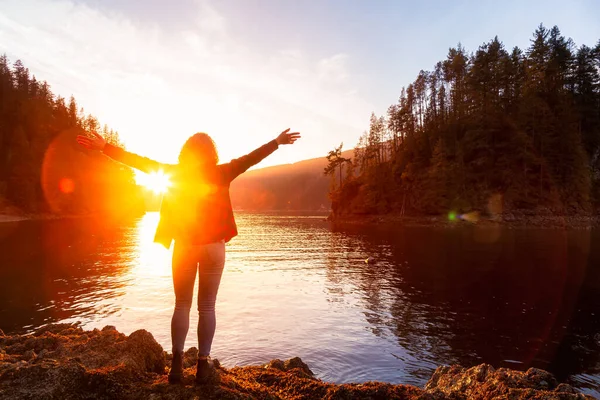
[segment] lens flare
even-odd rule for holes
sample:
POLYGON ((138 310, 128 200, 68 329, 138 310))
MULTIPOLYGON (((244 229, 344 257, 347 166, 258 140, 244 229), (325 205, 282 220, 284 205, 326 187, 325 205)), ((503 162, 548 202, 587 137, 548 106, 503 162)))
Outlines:
MULTIPOLYGON (((74 170, 74 162, 81 160, 79 153, 73 152, 73 144, 75 136, 79 131, 74 128, 60 133, 53 139, 46 149, 41 169, 40 180, 41 186, 46 202, 52 211, 58 213, 73 210, 73 194, 81 189, 80 183, 83 173, 78 170, 74 170)), ((86 173, 88 178, 93 172, 86 173)))
POLYGON ((480 217, 480 213, 476 211, 472 212, 471 212, 460 215, 460 219, 469 222, 474 223, 478 222, 480 217))
POLYGON ((62 178, 59 182, 59 190, 63 193, 68 194, 74 192, 75 188, 75 184, 73 180, 69 178, 62 178))

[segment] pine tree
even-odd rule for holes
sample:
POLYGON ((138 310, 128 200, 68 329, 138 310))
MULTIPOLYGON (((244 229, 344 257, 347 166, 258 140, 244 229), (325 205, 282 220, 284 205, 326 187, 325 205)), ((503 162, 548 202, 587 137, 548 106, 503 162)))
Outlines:
POLYGON ((593 49, 586 46, 577 49, 571 39, 564 38, 557 26, 549 29, 540 24, 534 32, 529 48, 524 52, 515 46, 509 53, 497 36, 484 44, 470 57, 461 45, 450 49, 445 60, 436 63, 432 72, 420 71, 415 81, 402 88, 398 101, 387 109, 387 119, 371 114, 369 130, 361 136, 355 152, 356 178, 336 189, 338 210, 367 213, 380 212, 445 213, 450 206, 457 211, 477 210, 485 212, 489 199, 503 197, 506 209, 532 209, 539 212, 578 213, 588 211, 592 202, 600 206, 600 40, 593 49))
MULTIPOLYGON (((0 198, 2 205, 6 199, 25 212, 100 212, 108 204, 130 198, 139 200, 139 189, 135 186, 131 170, 121 167, 100 154, 86 153, 75 145, 75 135, 85 133, 75 100, 72 96, 67 107, 63 97, 54 97, 47 82, 38 80, 35 76, 31 76, 27 68, 18 59, 11 68, 5 55, 0 57, 0 198), (105 182, 98 181, 99 171, 106 171, 105 182), (80 171, 88 171, 84 176, 80 171)), ((90 129, 97 129, 100 125, 94 117, 88 116, 85 121, 90 129)), ((141 202, 131 208, 124 207, 126 213, 137 213, 140 209, 141 202)), ((111 129, 109 140, 118 143, 118 135, 111 129)))

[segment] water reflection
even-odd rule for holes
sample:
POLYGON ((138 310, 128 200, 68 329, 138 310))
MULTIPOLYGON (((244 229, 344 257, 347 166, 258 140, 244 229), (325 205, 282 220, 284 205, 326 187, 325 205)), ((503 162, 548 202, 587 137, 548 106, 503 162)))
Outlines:
POLYGON ((125 284, 119 277, 126 273, 132 264, 122 263, 120 255, 103 252, 102 249, 115 243, 122 243, 129 229, 107 225, 97 220, 73 220, 58 221, 28 221, 0 224, 0 229, 6 234, 0 235, 0 319, 3 329, 10 331, 24 331, 48 323, 62 321, 72 318, 99 318, 115 312, 113 300, 123 295, 125 284), (97 299, 102 299, 103 303, 98 304, 97 299))
MULTIPOLYGON (((600 234, 596 231, 468 229, 330 227, 323 217, 305 216, 239 214, 238 220, 240 235, 227 245, 227 262, 217 304, 218 325, 213 352, 226 366, 256 364, 273 358, 303 357, 322 379, 339 382, 376 380, 423 385, 438 365, 458 363, 467 366, 483 362, 522 369, 532 366, 545 368, 594 392, 600 381, 600 234)), ((26 331, 49 322, 79 321, 88 329, 111 324, 126 333, 142 328, 150 330, 162 346, 169 350, 170 338, 169 328, 174 297, 171 283, 170 252, 152 242, 159 214, 151 213, 138 220, 111 227, 100 221, 76 220, 0 224, 0 328, 9 332, 26 331)), ((186 346, 195 346, 194 329, 190 330, 186 346)), ((198 316, 192 311, 192 327, 198 316)))
MULTIPOLYGON (((362 274, 347 274, 340 271, 332 281, 337 286, 342 282, 366 292, 364 309, 372 312, 366 316, 370 324, 376 326, 375 334, 391 331, 408 356, 437 363, 471 365, 482 362, 522 369, 534 366, 553 370, 562 380, 571 375, 580 386, 585 382, 578 375, 583 372, 597 374, 598 358, 599 319, 592 310, 598 301, 591 301, 586 297, 598 298, 598 251, 590 248, 590 242, 599 243, 598 233, 588 231, 504 230, 493 240, 477 241, 482 229, 438 230, 426 228, 382 230, 364 235, 358 228, 345 227, 340 230, 347 238, 354 237, 362 254, 380 260, 375 267, 360 263, 362 274), (587 328, 585 333, 579 332, 583 325, 587 328), (563 362, 571 359, 569 368, 563 362), (391 318, 381 319, 388 314, 391 318)), ((422 366, 420 362, 412 376, 418 376, 422 366)), ((598 378, 593 375, 591 385, 597 388, 598 378)), ((333 268, 339 271, 340 266, 334 263, 333 268)))
POLYGON ((160 321, 163 325, 159 331, 158 339, 165 345, 168 325, 164 321, 170 317, 173 300, 173 292, 171 282, 171 251, 153 242, 154 235, 159 217, 159 213, 148 213, 142 218, 135 221, 123 236, 103 247, 102 252, 105 256, 113 258, 123 265, 128 265, 127 269, 117 276, 124 289, 118 298, 106 298, 100 295, 95 302, 96 307, 100 307, 104 303, 110 304, 113 313, 81 319, 81 316, 76 316, 71 320, 81 322, 85 329, 100 328, 106 325, 116 325, 122 332, 129 333, 138 329, 146 329, 154 332, 155 321, 160 321))
POLYGON ((134 233, 136 248, 134 252, 137 256, 135 263, 135 269, 131 272, 138 277, 149 276, 172 277, 171 266, 171 252, 159 244, 153 242, 154 237, 160 214, 156 213, 149 213, 143 218, 139 220, 134 233))

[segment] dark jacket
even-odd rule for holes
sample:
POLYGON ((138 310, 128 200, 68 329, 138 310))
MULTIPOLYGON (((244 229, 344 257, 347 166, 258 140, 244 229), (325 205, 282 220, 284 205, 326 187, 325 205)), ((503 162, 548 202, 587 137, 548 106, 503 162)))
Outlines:
POLYGON ((185 171, 179 165, 165 164, 128 152, 118 147, 109 144, 105 146, 104 153, 115 160, 147 173, 155 172, 161 170, 170 176, 172 185, 162 199, 159 221, 154 240, 169 249, 173 240, 181 240, 193 244, 206 244, 223 240, 227 242, 238 234, 229 193, 229 185, 235 178, 279 148, 275 139, 248 154, 225 164, 218 165, 199 171, 185 171))

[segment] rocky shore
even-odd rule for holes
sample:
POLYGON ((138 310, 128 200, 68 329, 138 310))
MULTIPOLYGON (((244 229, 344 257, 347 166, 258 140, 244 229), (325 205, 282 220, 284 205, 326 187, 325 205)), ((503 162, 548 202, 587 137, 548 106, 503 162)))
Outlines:
POLYGON ((140 330, 126 336, 109 325, 101 330, 85 331, 75 325, 59 324, 44 327, 29 335, 6 335, 0 330, 0 399, 317 399, 581 399, 590 399, 566 384, 559 384, 549 372, 532 368, 524 372, 501 368, 497 369, 485 364, 466 369, 459 366, 439 367, 424 388, 407 385, 395 385, 377 382, 358 384, 332 384, 317 379, 306 364, 298 357, 286 361, 274 360, 262 366, 225 368, 219 365, 220 384, 196 386, 192 383, 197 352, 193 347, 185 355, 186 376, 183 384, 171 385, 167 383, 167 374, 170 357, 146 330, 140 330))

